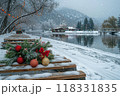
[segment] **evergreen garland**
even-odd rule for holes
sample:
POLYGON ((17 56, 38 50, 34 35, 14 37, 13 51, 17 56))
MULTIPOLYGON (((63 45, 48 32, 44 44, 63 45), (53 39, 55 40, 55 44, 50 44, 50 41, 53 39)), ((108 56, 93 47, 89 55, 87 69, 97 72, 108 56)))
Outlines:
POLYGON ((41 63, 43 58, 41 57, 46 57, 44 56, 48 57, 49 60, 54 59, 54 55, 53 55, 51 50, 46 50, 50 47, 52 47, 52 45, 50 45, 50 42, 45 43, 40 41, 41 40, 38 40, 34 41, 31 45, 28 41, 24 41, 24 43, 18 45, 22 47, 21 48, 19 52, 17 52, 15 48, 17 45, 15 46, 11 44, 6 44, 5 49, 7 49, 7 52, 5 56, 6 60, 4 60, 0 61, 0 63, 5 63, 7 65, 11 65, 15 62, 17 62, 17 58, 21 56, 23 59, 24 57, 24 63, 26 64, 30 64, 30 61, 33 59, 37 59, 40 65, 41 63), (45 50, 44 51, 40 53, 39 51, 41 48, 45 50))

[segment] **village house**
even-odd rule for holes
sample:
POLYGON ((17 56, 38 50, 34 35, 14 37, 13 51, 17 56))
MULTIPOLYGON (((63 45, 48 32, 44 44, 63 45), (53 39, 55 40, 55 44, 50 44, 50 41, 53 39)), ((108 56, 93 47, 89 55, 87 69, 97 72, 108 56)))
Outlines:
POLYGON ((51 30, 53 31, 51 32, 65 32, 67 30, 63 28, 56 28, 51 30))
POLYGON ((68 27, 67 30, 70 31, 76 31, 76 28, 72 27, 68 27))
POLYGON ((76 28, 72 27, 70 27, 64 28, 60 27, 58 28, 52 29, 52 32, 59 32, 72 31, 76 31, 76 28))

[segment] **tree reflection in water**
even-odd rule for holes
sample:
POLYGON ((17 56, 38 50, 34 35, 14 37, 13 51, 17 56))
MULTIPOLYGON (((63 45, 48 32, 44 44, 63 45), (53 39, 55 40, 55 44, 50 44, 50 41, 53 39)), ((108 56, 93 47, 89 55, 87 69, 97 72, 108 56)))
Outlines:
POLYGON ((120 37, 118 40, 118 45, 119 51, 120 53, 120 37))
POLYGON ((94 41, 94 36, 76 36, 76 37, 78 44, 89 47, 91 47, 94 41))
POLYGON ((104 36, 102 39, 103 44, 109 48, 115 48, 113 47, 117 46, 117 37, 115 36, 104 36))
POLYGON ((53 35, 53 37, 51 38, 58 40, 67 42, 80 45, 89 47, 98 49, 108 52, 116 53, 119 54, 120 52, 120 36, 116 35, 111 35, 108 34, 100 36, 96 35, 98 36, 90 35, 53 35))

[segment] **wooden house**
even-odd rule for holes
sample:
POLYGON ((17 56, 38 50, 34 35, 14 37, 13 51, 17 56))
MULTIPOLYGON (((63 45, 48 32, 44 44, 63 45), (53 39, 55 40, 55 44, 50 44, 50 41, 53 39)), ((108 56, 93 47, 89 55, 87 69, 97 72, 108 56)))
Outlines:
POLYGON ((52 32, 65 32, 67 30, 63 28, 55 28, 57 29, 52 29, 52 32))
POLYGON ((68 29, 66 30, 71 31, 76 31, 76 28, 72 27, 68 27, 68 29))

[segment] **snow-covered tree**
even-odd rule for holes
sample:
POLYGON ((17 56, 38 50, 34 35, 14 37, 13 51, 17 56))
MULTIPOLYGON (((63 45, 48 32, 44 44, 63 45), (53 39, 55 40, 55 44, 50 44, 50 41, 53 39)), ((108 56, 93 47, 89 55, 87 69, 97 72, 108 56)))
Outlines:
POLYGON ((112 17, 109 17, 108 20, 104 20, 103 25, 102 23, 102 28, 117 28, 117 17, 116 19, 113 15, 112 17))
POLYGON ((60 25, 61 28, 66 29, 68 27, 65 21, 63 21, 60 25))
POLYGON ((49 20, 44 22, 40 25, 42 25, 41 28, 43 31, 47 31, 57 27, 57 26, 54 22, 53 20, 49 20))

